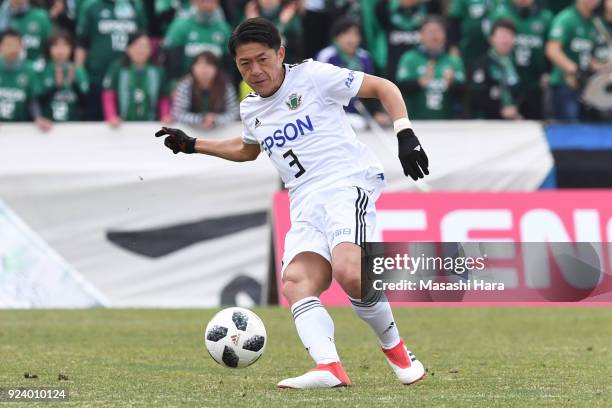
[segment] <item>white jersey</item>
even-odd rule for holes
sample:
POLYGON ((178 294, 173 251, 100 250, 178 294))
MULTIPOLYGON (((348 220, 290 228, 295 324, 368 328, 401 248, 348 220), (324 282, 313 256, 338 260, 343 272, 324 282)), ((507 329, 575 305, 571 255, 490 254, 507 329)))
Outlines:
POLYGON ((309 59, 299 64, 285 66, 285 78, 280 88, 272 95, 266 98, 252 93, 241 102, 240 111, 243 128, 243 139, 245 143, 260 144, 262 152, 268 155, 277 169, 292 198, 324 187, 356 185, 366 176, 382 178, 382 166, 371 151, 358 140, 348 121, 343 108, 358 93, 365 74, 309 59))

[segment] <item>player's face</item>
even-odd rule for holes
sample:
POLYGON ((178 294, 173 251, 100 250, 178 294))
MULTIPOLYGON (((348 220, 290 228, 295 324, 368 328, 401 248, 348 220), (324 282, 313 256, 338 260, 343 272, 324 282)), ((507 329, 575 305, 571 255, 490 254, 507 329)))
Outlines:
POLYGON ((273 94, 281 85, 284 77, 283 62, 285 54, 285 50, 283 46, 277 51, 262 43, 248 43, 237 46, 235 61, 242 77, 249 86, 255 90, 255 92, 264 97, 273 94))
POLYGON ((3 39, 2 43, 0 45, 0 53, 6 61, 11 63, 16 61, 19 57, 21 53, 22 49, 21 44, 21 40, 17 37, 10 36, 3 39))
POLYGON ((422 27, 421 33, 421 40, 423 44, 427 49, 438 50, 444 47, 446 39, 445 32, 442 26, 437 23, 432 22, 422 27))
POLYGON ((497 27, 490 40, 493 47, 499 55, 504 56, 508 55, 511 53, 515 43, 515 35, 513 31, 503 27, 497 27))
POLYGON ((50 55, 53 61, 58 62, 65 62, 69 60, 72 49, 70 44, 63 38, 58 38, 50 47, 50 55))
POLYGON ((360 44, 361 40, 359 29, 357 27, 353 27, 348 30, 340 34, 336 37, 336 41, 339 47, 346 53, 351 55, 355 54, 360 44))
POLYGON ((609 15, 610 14, 612 14, 612 0, 605 0, 604 7, 604 12, 609 15))

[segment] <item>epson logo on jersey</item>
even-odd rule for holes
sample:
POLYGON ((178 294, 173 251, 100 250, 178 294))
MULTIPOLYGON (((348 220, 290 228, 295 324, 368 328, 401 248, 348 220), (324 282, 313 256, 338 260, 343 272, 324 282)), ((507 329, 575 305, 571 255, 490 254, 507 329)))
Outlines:
POLYGON ((280 128, 274 131, 271 136, 267 136, 261 143, 262 149, 267 152, 269 157, 271 154, 274 146, 283 147, 287 141, 292 141, 297 139, 298 137, 314 131, 314 126, 308 114, 304 119, 298 119, 294 122, 287 123, 280 128))

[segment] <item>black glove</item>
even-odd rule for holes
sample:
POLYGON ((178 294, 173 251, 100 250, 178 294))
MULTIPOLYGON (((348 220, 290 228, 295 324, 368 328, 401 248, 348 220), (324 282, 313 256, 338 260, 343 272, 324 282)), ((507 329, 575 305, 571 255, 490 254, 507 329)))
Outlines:
POLYGON ((408 128, 402 130, 397 134, 398 142, 398 156, 403 169, 406 176, 410 176, 415 181, 420 178, 424 178, 424 175, 429 175, 428 166, 428 158, 412 129, 408 128))
POLYGON ((188 154, 195 153, 195 148, 196 138, 190 137, 186 133, 179 129, 172 128, 162 127, 162 129, 155 133, 155 137, 160 137, 165 135, 169 135, 164 139, 165 146, 172 150, 174 154, 181 152, 188 154))

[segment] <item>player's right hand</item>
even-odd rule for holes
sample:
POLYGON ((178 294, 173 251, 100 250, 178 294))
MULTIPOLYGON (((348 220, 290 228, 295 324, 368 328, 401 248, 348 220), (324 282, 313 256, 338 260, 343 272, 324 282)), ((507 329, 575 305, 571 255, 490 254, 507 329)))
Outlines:
POLYGON ((160 137, 165 135, 169 135, 164 139, 165 146, 171 150, 176 154, 180 152, 188 154, 195 153, 195 148, 196 138, 190 137, 186 133, 179 129, 174 128, 162 127, 159 131, 155 133, 155 137, 160 137))

